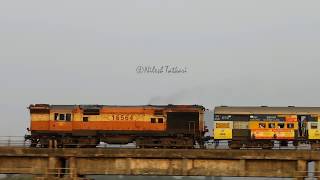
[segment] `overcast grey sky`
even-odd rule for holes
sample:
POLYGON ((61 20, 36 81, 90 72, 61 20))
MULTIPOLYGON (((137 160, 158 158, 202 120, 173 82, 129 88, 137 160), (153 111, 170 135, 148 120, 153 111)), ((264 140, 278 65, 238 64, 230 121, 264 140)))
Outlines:
POLYGON ((32 103, 69 104, 115 104, 120 105, 133 104, 201 104, 211 109, 217 105, 287 105, 320 106, 320 86, 319 82, 320 66, 320 13, 319 9, 320 1, 300 1, 288 0, 248 1, 244 0, 226 1, 139 0, 89 1, 29 1, 0 1, 0 93, 1 135, 24 135, 29 119, 26 107, 32 103), (136 69, 139 65, 148 66, 170 65, 188 68, 186 74, 137 74, 136 69))

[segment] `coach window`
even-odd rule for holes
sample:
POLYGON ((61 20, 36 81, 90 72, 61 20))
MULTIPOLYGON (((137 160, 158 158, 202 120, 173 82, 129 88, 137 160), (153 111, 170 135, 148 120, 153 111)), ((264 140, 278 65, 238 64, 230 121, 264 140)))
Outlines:
POLYGON ((317 127, 317 123, 311 123, 311 129, 317 129, 318 125, 317 127))
POLYGON ((163 118, 158 118, 158 123, 163 123, 163 118))
POLYGON ((275 123, 269 123, 269 128, 275 128, 275 123))
POLYGON ((259 123, 259 128, 266 128, 266 123, 259 123))
POLYGON ((294 128, 294 124, 292 123, 288 123, 287 126, 287 128, 291 129, 294 128))
POLYGON ((284 126, 284 123, 278 123, 278 128, 284 128, 285 124, 284 126))
POLYGON ((156 123, 156 118, 151 118, 151 123, 156 123))

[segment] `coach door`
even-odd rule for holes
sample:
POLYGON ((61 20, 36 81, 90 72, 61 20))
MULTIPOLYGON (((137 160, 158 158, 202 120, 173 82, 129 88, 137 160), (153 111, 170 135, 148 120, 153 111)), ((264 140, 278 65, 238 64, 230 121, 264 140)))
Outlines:
POLYGON ((310 118, 310 115, 299 115, 297 116, 298 122, 298 137, 306 137, 307 127, 307 123, 310 118))

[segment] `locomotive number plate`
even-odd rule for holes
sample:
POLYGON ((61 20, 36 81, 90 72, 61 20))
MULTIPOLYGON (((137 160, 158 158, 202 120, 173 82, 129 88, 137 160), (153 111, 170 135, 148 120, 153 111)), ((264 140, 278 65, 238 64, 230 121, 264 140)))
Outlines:
POLYGON ((130 119, 130 121, 134 120, 133 115, 129 114, 113 114, 112 116, 112 120, 121 121, 121 120, 124 121, 129 121, 130 119))

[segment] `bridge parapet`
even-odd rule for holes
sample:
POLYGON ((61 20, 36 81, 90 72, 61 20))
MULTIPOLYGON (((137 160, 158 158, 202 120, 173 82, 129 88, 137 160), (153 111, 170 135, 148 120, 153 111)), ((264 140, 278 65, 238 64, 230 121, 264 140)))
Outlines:
POLYGON ((61 178, 78 179, 83 176, 90 175, 143 175, 188 176, 221 176, 244 177, 293 177, 300 179, 308 175, 307 163, 311 161, 315 161, 315 169, 310 171, 316 171, 315 175, 320 175, 320 152, 307 150, 225 150, 209 149, 205 150, 195 149, 190 150, 178 149, 102 149, 98 148, 94 149, 52 149, 30 148, 0 148, 0 173, 27 174, 32 174, 38 177, 51 178, 61 178))

